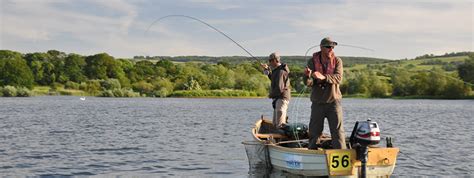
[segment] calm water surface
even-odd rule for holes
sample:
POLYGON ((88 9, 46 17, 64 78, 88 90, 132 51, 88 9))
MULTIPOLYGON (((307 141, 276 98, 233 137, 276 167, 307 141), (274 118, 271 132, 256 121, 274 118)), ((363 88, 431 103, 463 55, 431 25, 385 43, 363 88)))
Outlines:
MULTIPOLYGON (((90 97, 83 101, 76 97, 50 97, 10 98, 0 98, 0 175, 4 176, 65 175, 102 175, 167 176, 240 177, 248 177, 249 167, 242 141, 251 140, 250 129, 260 115, 271 116, 271 99, 196 99, 160 98, 96 98, 90 97)), ((399 176, 416 175, 474 175, 474 134, 473 130, 474 108, 474 100, 402 100, 380 99, 343 99, 346 135, 350 132, 355 121, 371 118, 380 124, 382 135, 394 137, 394 144, 402 149, 393 175, 399 176)), ((289 112, 290 122, 298 122, 309 123, 310 102, 308 98, 293 98, 290 104, 289 112)), ((329 131, 326 124, 325 132, 329 131)))

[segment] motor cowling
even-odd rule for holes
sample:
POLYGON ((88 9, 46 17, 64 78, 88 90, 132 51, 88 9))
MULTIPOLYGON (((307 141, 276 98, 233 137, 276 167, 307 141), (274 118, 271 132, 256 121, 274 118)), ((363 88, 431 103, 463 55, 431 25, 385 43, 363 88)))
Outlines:
POLYGON ((378 144, 380 141, 380 130, 378 125, 375 121, 371 121, 369 118, 367 121, 357 121, 355 125, 350 139, 351 145, 357 144, 358 143, 363 146, 374 145, 378 144))

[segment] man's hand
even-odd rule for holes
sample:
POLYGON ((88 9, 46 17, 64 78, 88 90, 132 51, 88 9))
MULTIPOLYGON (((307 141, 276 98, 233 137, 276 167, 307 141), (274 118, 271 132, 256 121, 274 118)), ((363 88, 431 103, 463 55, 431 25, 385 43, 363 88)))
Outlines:
POLYGON ((320 80, 325 80, 326 78, 324 75, 317 71, 313 73, 312 72, 313 77, 320 80))
POLYGON ((263 69, 265 70, 269 70, 268 65, 266 64, 262 63, 260 64, 263 69))
POLYGON ((305 67, 304 71, 304 75, 310 77, 311 71, 312 70, 308 68, 310 67, 305 67))

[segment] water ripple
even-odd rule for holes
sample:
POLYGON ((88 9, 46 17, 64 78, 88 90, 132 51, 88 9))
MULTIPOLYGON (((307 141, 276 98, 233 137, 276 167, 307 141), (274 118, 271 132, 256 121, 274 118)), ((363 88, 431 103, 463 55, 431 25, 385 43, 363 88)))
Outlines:
MULTIPOLYGON (((271 100, 267 99, 131 98, 88 98, 87 102, 82 102, 76 97, 56 97, 4 98, 0 98, 0 141, 0 175, 5 176, 40 176, 48 177, 79 176, 138 175, 190 177, 206 177, 210 176, 223 177, 251 177, 242 141, 252 139, 249 130, 260 116, 271 117, 272 113, 271 100)), ((344 127, 347 134, 355 122, 371 118, 379 123, 383 137, 392 136, 394 144, 402 149, 393 176, 421 176, 454 175, 468 176, 473 174, 474 163, 472 121, 474 114, 474 100, 403 100, 381 99, 343 99, 344 127)), ((299 103, 290 103, 288 111, 289 122, 309 123, 310 108, 311 102, 306 98, 301 98, 299 103)), ((330 132, 326 122, 324 132, 330 132)))

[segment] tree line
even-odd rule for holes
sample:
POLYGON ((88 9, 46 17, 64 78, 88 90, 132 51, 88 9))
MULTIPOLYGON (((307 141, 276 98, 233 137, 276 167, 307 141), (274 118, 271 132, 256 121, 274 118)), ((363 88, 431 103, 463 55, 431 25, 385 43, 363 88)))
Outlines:
MULTIPOLYGON (((259 63, 252 59, 238 60, 247 57, 191 57, 201 62, 191 62, 188 57, 164 57, 140 60, 134 59, 116 59, 106 53, 84 56, 72 53, 68 54, 55 50, 23 54, 15 51, 5 50, 0 50, 0 96, 29 96, 28 92, 36 86, 49 86, 53 91, 62 89, 81 90, 95 96, 118 97, 151 96, 161 97, 176 96, 192 97, 197 96, 227 96, 262 97, 267 96, 270 82, 266 76, 262 74, 259 63), (212 62, 202 62, 209 58, 213 59, 212 62), (176 62, 173 58, 179 58, 182 62, 176 62)), ((391 66, 389 62, 384 67, 371 70, 370 65, 384 63, 384 60, 372 58, 343 58, 344 63, 351 60, 350 65, 357 64, 357 60, 369 66, 364 70, 345 70, 343 82, 341 88, 343 94, 367 97, 416 96, 428 96, 446 98, 462 98, 470 95, 474 76, 474 55, 470 54, 470 58, 456 68, 458 72, 450 73, 440 69, 412 73, 401 67, 391 66)), ((290 61, 290 78, 293 92, 298 93, 304 89, 309 93, 310 89, 305 88, 302 79, 302 73, 306 59, 301 56, 283 57, 282 61, 290 61)), ((265 57, 260 57, 261 61, 266 61, 265 57)))

